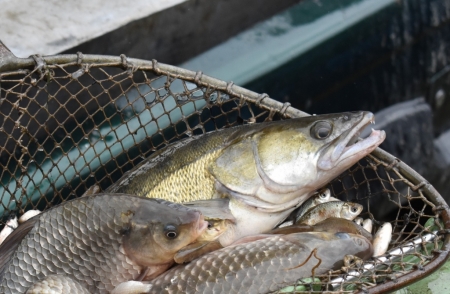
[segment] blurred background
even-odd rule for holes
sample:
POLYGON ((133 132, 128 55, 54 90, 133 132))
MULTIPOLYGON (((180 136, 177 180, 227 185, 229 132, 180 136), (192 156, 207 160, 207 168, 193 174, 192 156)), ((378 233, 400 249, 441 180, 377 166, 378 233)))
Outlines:
POLYGON ((446 200, 450 201, 450 99, 450 0, 286 0, 282 1, 262 0, 135 0, 133 4, 120 1, 81 0, 76 2, 54 0, 43 2, 28 0, 19 1, 0 0, 0 39, 16 56, 25 57, 35 54, 75 53, 117 55, 124 54, 129 57, 152 60, 183 67, 234 83, 260 93, 267 93, 270 97, 312 114, 360 110, 367 110, 376 113, 376 127, 387 131, 387 138, 381 147, 404 161, 431 182, 446 200))

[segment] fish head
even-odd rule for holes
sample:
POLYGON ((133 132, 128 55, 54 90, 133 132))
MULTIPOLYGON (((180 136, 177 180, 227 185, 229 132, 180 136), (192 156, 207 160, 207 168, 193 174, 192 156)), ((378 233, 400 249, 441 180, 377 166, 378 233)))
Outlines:
POLYGON ((340 200, 331 196, 331 192, 329 188, 322 188, 315 193, 314 197, 314 204, 316 205, 332 201, 338 201, 340 200))
POLYGON ((264 201, 271 203, 287 202, 301 195, 311 196, 313 192, 333 179, 375 149, 385 138, 385 131, 372 131, 370 136, 357 142, 360 132, 368 125, 374 121, 374 116, 371 112, 359 111, 334 114, 319 115, 287 120, 270 126, 264 129, 259 135, 254 137, 253 152, 258 173, 264 184, 264 189, 259 189, 257 197, 264 201))
POLYGON ((340 212, 340 217, 348 220, 352 220, 356 218, 362 211, 363 210, 363 206, 360 204, 349 202, 345 202, 342 207, 341 211, 340 212))
POLYGON ((151 201, 144 201, 128 218, 123 231, 121 232, 123 236, 122 243, 126 255, 137 264, 141 266, 152 266, 165 264, 173 262, 173 258, 177 251, 191 243, 195 242, 197 238, 203 234, 208 226, 208 222, 205 221, 203 216, 199 211, 185 207, 183 205, 157 199, 145 199, 151 201))

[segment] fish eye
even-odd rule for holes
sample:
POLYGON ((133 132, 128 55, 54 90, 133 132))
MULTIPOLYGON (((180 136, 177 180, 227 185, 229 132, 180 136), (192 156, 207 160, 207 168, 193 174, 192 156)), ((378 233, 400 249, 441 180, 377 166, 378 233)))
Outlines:
POLYGON ((175 239, 178 235, 176 228, 174 225, 166 225, 164 228, 164 232, 165 236, 169 239, 175 239))
POLYGON ((313 125, 313 126, 311 129, 311 135, 315 138, 320 140, 325 139, 330 135, 332 130, 332 126, 331 123, 324 121, 320 121, 313 125))
POLYGON ((326 193, 321 193, 320 192, 319 197, 325 199, 323 198, 327 198, 325 197, 327 196, 326 193))
POLYGON ((354 206, 352 207, 351 208, 351 212, 354 213, 358 212, 358 208, 354 206))

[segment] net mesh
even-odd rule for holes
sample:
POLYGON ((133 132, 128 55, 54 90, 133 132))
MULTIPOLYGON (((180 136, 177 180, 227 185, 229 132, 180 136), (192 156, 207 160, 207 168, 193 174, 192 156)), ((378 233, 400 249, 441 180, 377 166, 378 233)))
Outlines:
MULTIPOLYGON (((283 119, 297 113, 287 104, 279 106, 264 94, 250 99, 245 90, 235 92, 232 84, 210 82, 200 73, 192 73, 189 79, 175 69, 161 70, 155 61, 139 66, 124 62, 123 56, 121 62, 89 62, 71 61, 47 63, 42 59, 36 60, 36 66, 9 71, 0 72, 0 204, 1 228, 10 214, 19 216, 29 209, 43 210, 72 198, 80 196, 95 183, 104 190, 151 153, 178 139, 236 125, 283 119)), ((373 155, 369 155, 329 184, 333 196, 365 205, 362 216, 373 220, 376 226, 388 221, 393 225, 390 253, 362 264, 356 261, 337 271, 297 281, 296 285, 284 289, 283 292, 297 292, 318 293, 325 291, 350 292, 369 289, 398 279, 408 273, 422 270, 442 252, 446 230, 442 222, 441 212, 446 209, 436 206, 436 195, 425 194, 423 186, 415 184, 401 172, 395 161, 388 162, 373 155)))

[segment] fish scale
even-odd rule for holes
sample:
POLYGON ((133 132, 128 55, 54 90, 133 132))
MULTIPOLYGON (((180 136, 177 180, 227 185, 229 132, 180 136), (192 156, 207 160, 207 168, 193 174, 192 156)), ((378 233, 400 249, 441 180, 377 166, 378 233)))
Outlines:
POLYGON ((364 259, 370 257, 372 253, 372 245, 368 240, 361 236, 350 234, 343 234, 339 236, 329 233, 299 233, 286 236, 274 236, 252 242, 231 246, 208 254, 186 265, 173 268, 150 282, 152 287, 149 293, 265 293, 279 289, 294 282, 299 278, 311 276, 313 267, 318 264, 318 260, 314 257, 309 258, 312 251, 317 249, 317 256, 323 261, 315 271, 316 275, 340 266, 344 255, 350 254, 359 256, 364 259), (299 265, 306 261, 305 265, 299 265))
MULTIPOLYGON (((55 209, 56 214, 47 213, 40 218, 36 225, 30 232, 33 236, 27 239, 20 245, 12 257, 15 261, 6 268, 3 276, 2 293, 15 293, 14 289, 20 292, 24 292, 37 281, 55 272, 62 272, 72 276, 76 276, 78 281, 84 281, 87 286, 87 290, 93 293, 106 293, 114 288, 111 280, 118 277, 120 281, 132 279, 139 274, 140 267, 132 264, 123 253, 118 253, 116 245, 120 243, 120 234, 108 235, 98 228, 96 234, 88 230, 82 230, 81 227, 88 226, 100 228, 104 226, 112 231, 121 229, 122 225, 118 223, 113 227, 109 227, 104 221, 111 217, 107 211, 121 205, 119 199, 113 199, 105 204, 91 203, 99 213, 87 213, 87 209, 91 210, 85 205, 78 206, 76 202, 69 203, 60 209, 55 209), (75 242, 77 246, 72 246, 69 253, 63 244, 65 239, 75 242), (86 262, 91 265, 97 264, 93 273, 84 265, 86 262), (71 226, 75 229, 72 234, 65 235, 66 229, 71 226), (116 264, 121 264, 125 270, 121 272, 117 271, 116 264), (97 253, 91 256, 85 254, 89 249, 97 253), (30 251, 32 243, 38 250, 30 251)), ((137 207, 137 203, 133 204, 137 207)))
MULTIPOLYGON (((180 205, 157 199, 150 199, 127 195, 95 194, 97 195, 82 197, 55 207, 31 219, 20 226, 0 248, 0 293, 24 293, 31 287, 35 288, 32 293, 38 293, 47 286, 54 285, 68 290, 60 293, 77 293, 78 287, 87 293, 110 293, 118 283, 136 279, 144 268, 133 261, 127 253, 125 238, 145 238, 142 245, 132 245, 134 250, 140 251, 150 246, 151 250, 157 236, 153 233, 142 235, 143 231, 130 229, 130 225, 138 227, 144 225, 144 232, 157 230, 158 226, 164 226, 168 223, 179 224, 180 248, 195 240, 201 232, 201 228, 206 228, 206 224, 199 212, 180 205), (121 233, 124 229, 131 230, 132 233, 121 233)), ((177 245, 170 249, 164 248, 163 258, 158 256, 156 260, 166 260, 164 256, 172 254, 170 250, 178 251, 177 245)))

